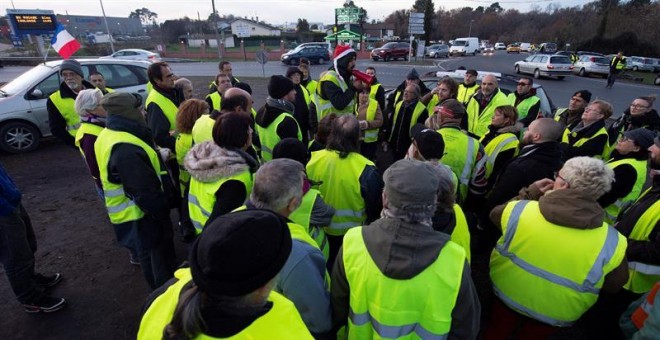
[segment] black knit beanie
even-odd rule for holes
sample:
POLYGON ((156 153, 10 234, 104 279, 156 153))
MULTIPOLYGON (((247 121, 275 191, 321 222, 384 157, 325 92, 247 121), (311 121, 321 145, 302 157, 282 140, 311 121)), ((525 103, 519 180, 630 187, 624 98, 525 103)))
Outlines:
POLYGON ((294 85, 292 81, 288 78, 284 76, 280 75, 273 75, 270 79, 268 86, 268 93, 270 97, 276 99, 280 99, 288 94, 292 90, 294 89, 294 85))

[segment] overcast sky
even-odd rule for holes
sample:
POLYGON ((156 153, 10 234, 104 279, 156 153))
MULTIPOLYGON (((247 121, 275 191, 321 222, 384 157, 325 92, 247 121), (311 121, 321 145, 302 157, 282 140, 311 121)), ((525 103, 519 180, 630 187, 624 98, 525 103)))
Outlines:
MULTIPOLYGON (((256 17, 271 24, 283 24, 304 18, 311 22, 334 23, 334 9, 342 6, 344 0, 276 0, 272 1, 254 0, 238 0, 230 1, 216 0, 215 5, 220 15, 227 14, 243 17, 256 17)), ((212 11, 211 0, 104 0, 103 4, 107 16, 126 17, 135 9, 145 7, 158 14, 159 22, 170 19, 180 18, 186 16, 195 19, 199 16, 202 20, 206 19, 212 11)), ((4 15, 7 8, 26 9, 38 9, 53 10, 57 14, 82 15, 102 15, 100 2, 96 0, 0 0, 0 9, 4 15)), ((374 19, 378 20, 383 19, 395 10, 411 8, 415 0, 355 0, 355 4, 366 9, 370 20, 374 19)), ((550 4, 568 7, 584 4, 588 1, 570 0, 504 0, 499 2, 504 9, 515 8, 525 13, 535 7, 543 10, 550 4)), ((479 6, 486 7, 496 1, 484 0, 461 1, 457 0, 435 0, 436 10, 441 6, 446 9, 458 8, 468 6, 475 8, 479 6)))

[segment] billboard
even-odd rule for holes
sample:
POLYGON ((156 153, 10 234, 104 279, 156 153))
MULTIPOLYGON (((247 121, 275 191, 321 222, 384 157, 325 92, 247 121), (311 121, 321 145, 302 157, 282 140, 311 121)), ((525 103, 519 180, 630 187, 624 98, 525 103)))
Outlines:
POLYGON ((53 34, 57 25, 57 18, 52 10, 41 10, 7 9, 7 16, 14 35, 19 36, 31 34, 39 35, 44 34, 53 34))

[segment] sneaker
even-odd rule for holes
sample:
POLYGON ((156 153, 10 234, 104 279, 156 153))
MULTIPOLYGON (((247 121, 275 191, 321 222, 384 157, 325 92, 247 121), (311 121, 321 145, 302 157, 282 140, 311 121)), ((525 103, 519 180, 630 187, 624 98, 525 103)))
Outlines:
POLYGON ((64 298, 58 298, 45 295, 33 303, 29 303, 23 304, 24 308, 27 313, 37 313, 41 312, 48 313, 57 311, 61 309, 65 306, 66 302, 64 298))
POLYGON ((56 273, 52 275, 48 275, 36 274, 33 277, 37 285, 42 288, 47 288, 52 287, 58 284, 62 279, 62 277, 60 273, 56 273))
POLYGON ((129 261, 131 265, 133 265, 140 266, 141 264, 138 257, 133 255, 131 252, 129 261))

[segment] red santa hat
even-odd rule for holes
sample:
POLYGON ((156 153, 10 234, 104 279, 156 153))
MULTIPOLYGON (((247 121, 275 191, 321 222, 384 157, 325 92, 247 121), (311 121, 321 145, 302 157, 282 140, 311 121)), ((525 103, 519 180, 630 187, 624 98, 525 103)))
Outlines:
POLYGON ((334 52, 333 59, 336 60, 341 58, 351 53, 355 53, 355 51, 348 45, 337 45, 334 52))

